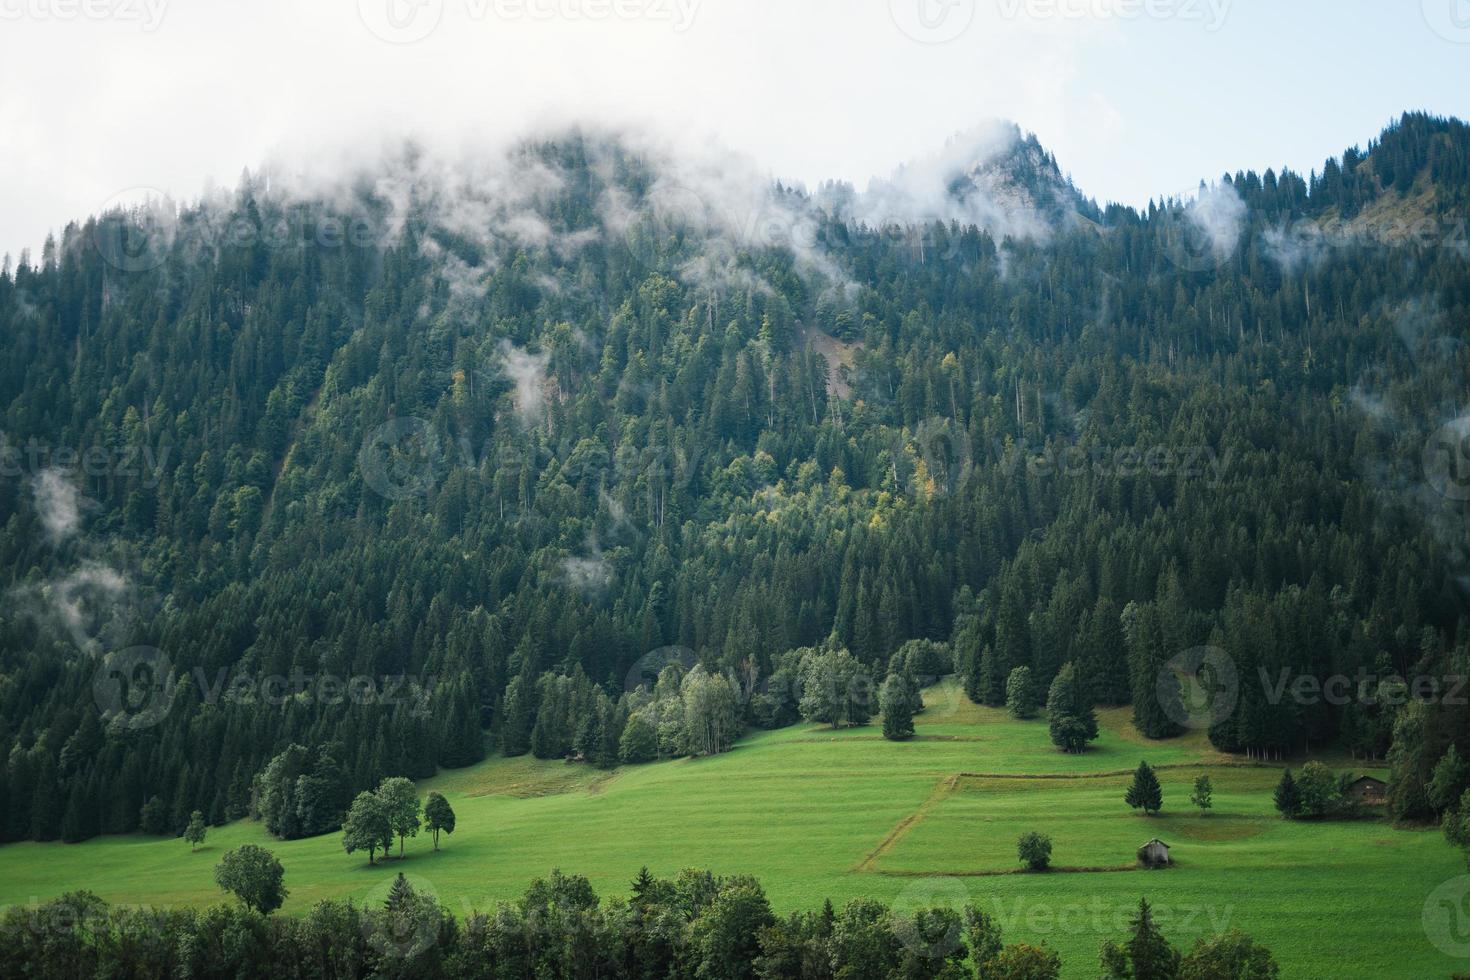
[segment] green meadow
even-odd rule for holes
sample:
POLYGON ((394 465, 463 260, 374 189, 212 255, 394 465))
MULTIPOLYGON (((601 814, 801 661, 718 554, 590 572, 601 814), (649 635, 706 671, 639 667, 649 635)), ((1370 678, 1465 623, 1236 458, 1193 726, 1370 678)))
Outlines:
MULTIPOLYGON (((84 887, 117 904, 202 905, 224 900, 211 875, 222 852, 247 841, 268 846, 282 860, 291 894, 281 914, 299 914, 323 898, 379 899, 400 870, 459 914, 518 897, 530 880, 557 867, 588 876, 601 895, 623 894, 642 865, 663 876, 689 866, 758 876, 778 912, 869 896, 906 908, 971 902, 1001 920, 1008 941, 1044 942, 1063 954, 1067 977, 1095 976, 1099 942, 1122 933, 1139 898, 1146 895, 1177 947, 1216 930, 1238 926, 1274 949, 1286 977, 1428 977, 1470 968, 1435 949, 1421 922, 1431 891, 1465 872, 1463 861, 1436 830, 1397 829, 1378 819, 1316 824, 1281 821, 1270 800, 1280 770, 1213 753, 1202 733, 1150 744, 1133 732, 1126 709, 1101 713, 1103 735, 1086 755, 1068 756, 1050 747, 1045 720, 1023 721, 968 703, 949 681, 926 691, 915 740, 884 742, 875 726, 838 732, 806 725, 748 736, 727 754, 602 772, 577 764, 499 758, 422 783, 450 797, 459 826, 436 855, 426 834, 409 841, 406 857, 369 867, 361 855, 345 855, 337 835, 289 842, 273 841, 255 821, 214 829, 196 854, 181 840, 106 837, 75 845, 23 843, 0 847, 0 904, 28 903, 84 887), (1159 768, 1166 809, 1154 818, 1134 814, 1122 801, 1130 774, 1141 758, 1159 768), (1052 836, 1054 872, 1019 874, 1014 841, 1027 829, 1052 836), (1134 868, 1134 850, 1153 836, 1169 843, 1176 866, 1156 872, 1134 868), (1202 770, 1212 776, 1215 808, 1204 818, 1189 804, 1190 786, 1202 770)), ((1333 766, 1386 776, 1330 757, 1333 766)))

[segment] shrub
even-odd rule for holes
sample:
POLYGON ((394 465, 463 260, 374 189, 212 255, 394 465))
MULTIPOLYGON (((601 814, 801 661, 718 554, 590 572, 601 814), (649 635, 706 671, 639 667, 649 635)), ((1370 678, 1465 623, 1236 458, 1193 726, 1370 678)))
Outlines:
POLYGON ((1035 832, 1028 832, 1021 835, 1017 843, 1018 859, 1034 871, 1042 871, 1049 868, 1052 848, 1052 842, 1049 836, 1035 832))

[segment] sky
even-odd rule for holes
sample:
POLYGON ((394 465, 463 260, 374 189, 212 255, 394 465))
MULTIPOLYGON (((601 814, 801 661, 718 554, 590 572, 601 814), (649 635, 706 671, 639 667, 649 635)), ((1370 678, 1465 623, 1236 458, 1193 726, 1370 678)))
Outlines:
POLYGON ((522 135, 577 121, 643 126, 694 145, 745 155, 773 177, 812 185, 830 177, 865 187, 869 178, 936 151, 952 135, 1000 117, 1036 133, 1087 196, 1136 205, 1185 192, 1226 172, 1287 166, 1306 173, 1349 146, 1364 145, 1405 109, 1470 117, 1470 0, 299 0, 0 0, 0 253, 39 248, 47 233, 116 202, 162 190, 185 200, 267 163, 328 168, 404 136, 451 145, 522 135))

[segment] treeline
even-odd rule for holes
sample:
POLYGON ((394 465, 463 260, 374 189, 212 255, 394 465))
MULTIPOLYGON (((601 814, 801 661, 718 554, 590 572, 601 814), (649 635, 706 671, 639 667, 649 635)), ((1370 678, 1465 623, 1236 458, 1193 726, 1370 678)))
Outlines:
MULTIPOLYGON (((217 824, 250 812, 255 777, 291 745, 332 748, 323 778, 347 793, 476 761, 490 748, 621 761, 628 731, 634 758, 723 749, 743 726, 789 723, 801 705, 768 692, 793 650, 847 650, 878 687, 906 641, 947 644, 973 698, 999 705, 1018 666, 1041 693, 1072 663, 1078 704, 1063 740, 1085 741, 1084 701, 1133 704, 1146 734, 1165 738, 1178 722, 1143 693, 1178 650, 1214 644, 1239 664, 1242 709, 1211 733, 1220 747, 1270 757, 1340 740, 1364 757, 1406 752, 1403 771, 1428 776, 1451 742, 1470 753, 1470 728, 1458 713, 1377 703, 1301 705, 1260 697, 1258 675, 1445 673, 1464 659, 1462 577, 1470 571, 1462 500, 1426 487, 1423 446, 1459 410, 1470 365, 1470 271, 1460 250, 1426 237, 1300 243, 1276 233, 1289 221, 1399 211, 1447 225, 1458 216, 1470 136, 1460 123, 1413 115, 1318 176, 1236 174, 1226 182, 1243 204, 1239 245, 1203 267, 1176 249, 1188 213, 1180 207, 1084 209, 1046 238, 996 241, 979 229, 937 224, 897 232, 836 222, 790 191, 773 204, 811 221, 810 251, 667 225, 649 213, 654 165, 586 133, 523 150, 556 177, 532 210, 551 244, 477 236, 410 193, 399 237, 337 240, 317 233, 333 220, 389 226, 393 204, 364 185, 332 203, 303 204, 250 177, 225 199, 187 210, 143 264, 120 263, 108 248, 139 218, 115 212, 69 228, 41 255, 0 272, 0 412, 7 477, 0 489, 0 837, 8 840, 183 829, 195 809, 217 824), (140 726, 98 699, 99 656, 142 645, 162 655, 167 709, 140 726), (625 678, 642 656, 669 645, 692 650, 700 682, 634 705, 625 678), (818 326, 852 338, 839 366, 814 351, 818 326), (324 697, 322 682, 367 678, 375 697, 324 697), (190 228, 213 221, 243 232, 191 248, 190 228), (610 200, 628 204, 635 224, 614 234, 605 223, 610 200), (57 482, 77 491, 76 520, 58 519, 57 482), (299 677, 304 690, 275 698, 270 679, 299 677)), ((1398 812, 1432 814, 1412 776, 1398 812)))
MULTIPOLYGON (((520 900, 458 918, 400 874, 380 905, 321 901, 301 918, 265 916, 242 902, 200 910, 111 907, 90 893, 73 893, 39 906, 10 908, 0 920, 0 938, 6 945, 0 977, 162 976, 315 978, 444 977, 448 978, 599 977, 611 978, 680 977, 780 980, 892 980, 1055 980, 1061 973, 1061 958, 1043 944, 1005 943, 1000 922, 974 907, 900 910, 869 899, 778 917, 755 878, 687 870, 672 879, 658 879, 644 871, 634 880, 629 898, 600 899, 584 877, 556 873, 532 883, 520 900)), ((1105 976, 1187 980, 1228 977, 1270 980, 1279 974, 1271 953, 1238 931, 1202 938, 1183 955, 1161 934, 1145 901, 1141 902, 1128 936, 1105 942, 1099 952, 1105 976)))

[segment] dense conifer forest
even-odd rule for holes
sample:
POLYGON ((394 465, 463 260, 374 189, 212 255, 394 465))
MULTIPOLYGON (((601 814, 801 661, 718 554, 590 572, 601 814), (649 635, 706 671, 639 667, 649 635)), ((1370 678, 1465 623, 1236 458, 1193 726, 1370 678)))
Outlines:
MULTIPOLYGON (((1393 765, 1392 813, 1419 821, 1456 807, 1470 771, 1433 778, 1449 748, 1470 754, 1470 716, 1448 688, 1470 668, 1463 606, 1470 575, 1464 413, 1470 401, 1470 129, 1454 120, 1412 114, 1314 174, 1240 173, 1142 212, 1085 200, 1036 141, 1019 135, 944 190, 956 207, 904 215, 844 186, 729 193, 729 182, 703 183, 614 133, 577 132, 516 147, 478 172, 446 177, 419 148, 324 192, 257 173, 199 203, 95 215, 0 272, 0 464, 0 840, 80 840, 104 833, 181 833, 197 809, 211 825, 259 813, 284 837, 333 830, 358 790, 507 752, 600 765, 726 750, 743 731, 807 718, 841 724, 875 713, 883 680, 958 673, 973 700, 1000 706, 1018 666, 1039 699, 1061 675, 1068 701, 1131 705, 1140 731, 1161 740, 1203 722, 1218 749, 1266 759, 1332 744, 1393 765), (1203 649, 1233 665, 1238 707, 1202 721, 1158 686, 1174 657, 1203 649), (1350 677, 1346 698, 1279 696, 1298 678, 1350 677)), ((760 955, 797 957, 809 931, 844 927, 828 915, 779 927, 760 955)), ((734 883, 715 900, 756 904, 754 886, 734 883)), ((460 945, 496 941, 485 922, 465 925, 460 945)))

